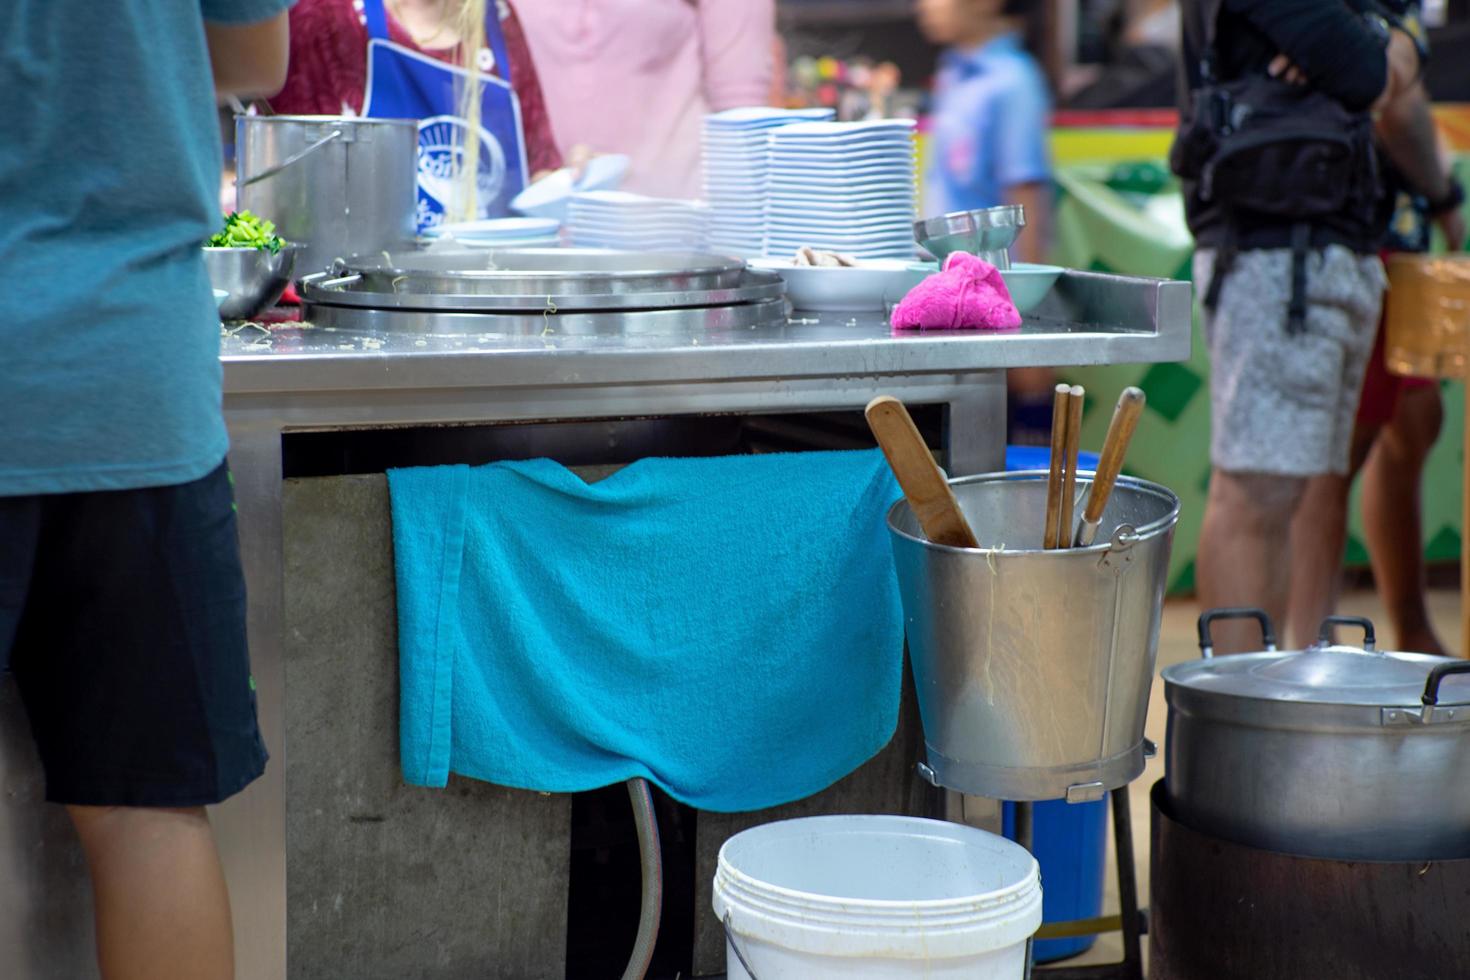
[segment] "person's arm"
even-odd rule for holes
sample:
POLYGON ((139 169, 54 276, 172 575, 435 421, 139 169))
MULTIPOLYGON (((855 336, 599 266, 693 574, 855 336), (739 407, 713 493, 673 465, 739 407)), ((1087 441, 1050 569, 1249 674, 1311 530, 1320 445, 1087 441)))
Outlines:
POLYGON ((1013 247, 1016 259, 1022 262, 1040 264, 1046 261, 1050 232, 1053 190, 1050 181, 1035 181, 1006 187, 1006 204, 1022 205, 1025 209, 1026 221, 1026 231, 1018 237, 1013 247))
MULTIPOLYGON (((1410 88, 1385 106, 1376 118, 1375 125, 1383 150, 1412 187, 1432 203, 1450 199, 1452 187, 1450 172, 1441 153, 1439 135, 1433 119, 1428 92, 1417 80, 1410 88)), ((1464 246, 1465 228, 1463 217, 1458 210, 1449 210, 1436 218, 1452 252, 1464 246)))
POLYGON ((263 98, 276 94, 285 84, 289 59, 289 22, 284 3, 231 5, 215 2, 204 4, 205 30, 217 96, 222 99, 231 96, 241 99, 263 98), (273 8, 275 12, 262 19, 251 19, 251 14, 262 7, 273 8), (212 15, 216 10, 225 19, 216 19, 212 15))
POLYGON ((697 0, 703 90, 710 110, 716 112, 731 108, 766 104, 771 94, 775 40, 775 0, 697 0))
POLYGON ((1409 77, 1403 77, 1402 57, 1390 58, 1385 55, 1383 38, 1357 13, 1345 3, 1316 0, 1225 0, 1224 8, 1244 18, 1274 44, 1285 60, 1293 64, 1312 85, 1341 102, 1348 110, 1368 110, 1387 93, 1392 97, 1392 83, 1404 87, 1417 69, 1417 52, 1408 38, 1398 37, 1398 45, 1390 41, 1390 54, 1401 56, 1405 42, 1413 58, 1409 77))

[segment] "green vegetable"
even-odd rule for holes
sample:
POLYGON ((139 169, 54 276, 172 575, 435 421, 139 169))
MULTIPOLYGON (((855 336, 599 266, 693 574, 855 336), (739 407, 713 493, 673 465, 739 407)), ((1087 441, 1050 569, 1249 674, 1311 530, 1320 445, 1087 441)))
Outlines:
POLYGON ((222 231, 209 239, 205 245, 210 247, 256 248, 277 254, 285 243, 275 232, 274 223, 260 219, 249 210, 228 214, 222 231))

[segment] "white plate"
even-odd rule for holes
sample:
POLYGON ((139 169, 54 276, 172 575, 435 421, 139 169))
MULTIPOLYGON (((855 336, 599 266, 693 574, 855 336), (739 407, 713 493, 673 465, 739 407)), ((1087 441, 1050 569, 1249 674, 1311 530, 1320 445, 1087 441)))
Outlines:
POLYGON ((831 120, 835 114, 832 109, 819 108, 797 109, 784 109, 773 107, 740 107, 706 115, 704 121, 705 128, 735 128, 776 124, 788 124, 799 121, 812 121, 831 120))
POLYGON ((914 147, 909 144, 863 148, 810 148, 777 143, 769 147, 765 154, 773 161, 792 160, 797 161, 818 160, 838 160, 858 162, 887 161, 907 161, 916 158, 914 147))
POLYGON ((770 145, 773 152, 844 153, 877 152, 913 152, 914 148, 911 139, 906 136, 899 140, 864 137, 842 140, 797 140, 772 138, 770 145))
POLYGON ((510 250, 556 248, 560 247, 562 241, 559 237, 519 240, 511 240, 491 242, 467 241, 455 238, 454 243, 458 246, 469 249, 482 250, 510 250))
POLYGON ((848 139, 862 137, 902 138, 912 133, 916 127, 915 121, 906 119, 884 119, 856 122, 805 122, 784 126, 777 133, 779 139, 848 139))
POLYGON ((776 272, 786 283, 788 295, 795 309, 817 312, 885 311, 904 297, 927 273, 913 269, 913 263, 905 259, 873 260, 863 266, 854 268, 840 267, 836 268, 793 266, 789 260, 771 259, 756 259, 749 262, 753 268, 776 272))
POLYGON ((447 223, 426 232, 426 237, 437 237, 448 234, 462 241, 476 240, 480 241, 553 237, 558 231, 561 224, 557 219, 538 217, 522 217, 478 220, 466 222, 447 223))
POLYGON ((860 167, 837 164, 830 166, 806 165, 798 166, 784 165, 771 168, 769 182, 774 183, 794 180, 821 183, 847 183, 863 181, 884 181, 892 179, 914 179, 915 173, 911 166, 905 165, 860 167))
POLYGON ((213 290, 213 294, 217 307, 222 306, 224 302, 228 299, 230 295, 228 291, 215 289, 213 290))
POLYGON ((810 234, 819 234, 831 237, 841 236, 855 238, 866 236, 887 239, 912 238, 910 221, 888 219, 858 222, 832 217, 825 222, 788 222, 773 220, 767 223, 767 234, 779 237, 797 237, 810 234))

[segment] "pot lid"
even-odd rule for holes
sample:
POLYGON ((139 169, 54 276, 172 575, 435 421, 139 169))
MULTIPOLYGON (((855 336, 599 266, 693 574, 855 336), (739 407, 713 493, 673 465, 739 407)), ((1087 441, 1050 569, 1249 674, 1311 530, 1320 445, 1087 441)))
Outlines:
MULTIPOLYGON (((1440 664, 1460 662, 1452 658, 1400 652, 1367 652, 1358 647, 1330 646, 1298 651, 1229 655, 1173 666, 1163 671, 1166 681, 1199 690, 1257 700, 1408 707, 1420 705, 1431 669, 1440 664)), ((1440 703, 1470 703, 1470 678, 1454 675, 1443 680, 1439 697, 1440 703)))
MULTIPOLYGON (((1421 706, 1432 671, 1439 666, 1460 665, 1470 672, 1470 663, 1461 659, 1415 653, 1374 650, 1370 624, 1365 648, 1324 642, 1305 650, 1264 652, 1215 656, 1173 666, 1162 673, 1168 683, 1197 691, 1264 701, 1388 707, 1414 707, 1421 706)), ((1470 704, 1470 674, 1460 673, 1445 675, 1437 686, 1437 703, 1444 706, 1470 704)))

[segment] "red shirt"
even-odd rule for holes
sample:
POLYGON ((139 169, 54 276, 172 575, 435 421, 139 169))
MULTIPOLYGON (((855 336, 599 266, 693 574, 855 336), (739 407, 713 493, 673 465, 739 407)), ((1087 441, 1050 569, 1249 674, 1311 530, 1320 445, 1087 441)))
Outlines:
MULTIPOLYGON (((281 93, 269 101, 274 113, 289 115, 339 115, 360 113, 364 102, 369 36, 365 19, 352 0, 300 0, 290 11, 290 65, 287 81, 281 93)), ((555 141, 537 73, 523 31, 513 9, 507 4, 509 14, 501 23, 510 62, 511 84, 520 102, 530 176, 562 167, 562 158, 555 141)), ((388 18, 390 41, 448 63, 456 63, 457 48, 442 51, 421 49, 390 14, 388 18)))

